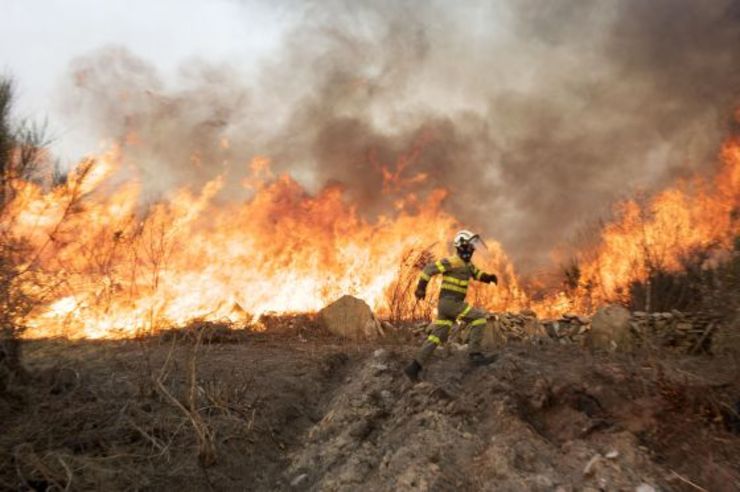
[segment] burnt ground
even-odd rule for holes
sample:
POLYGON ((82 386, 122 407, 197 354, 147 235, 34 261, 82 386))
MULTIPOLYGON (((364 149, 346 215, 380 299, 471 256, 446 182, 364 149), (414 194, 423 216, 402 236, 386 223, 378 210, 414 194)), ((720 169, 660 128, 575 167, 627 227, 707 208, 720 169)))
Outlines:
POLYGON ((417 345, 401 336, 384 343, 353 344, 316 332, 299 329, 270 334, 242 332, 207 334, 198 345, 194 333, 121 341, 37 341, 25 343, 24 359, 30 375, 0 399, 0 489, 19 490, 633 490, 644 483, 658 490, 740 490, 740 423, 731 411, 740 394, 737 359, 646 354, 593 354, 575 345, 510 343, 501 349, 497 363, 474 369, 454 347, 441 351, 419 384, 411 385, 400 372, 417 345))

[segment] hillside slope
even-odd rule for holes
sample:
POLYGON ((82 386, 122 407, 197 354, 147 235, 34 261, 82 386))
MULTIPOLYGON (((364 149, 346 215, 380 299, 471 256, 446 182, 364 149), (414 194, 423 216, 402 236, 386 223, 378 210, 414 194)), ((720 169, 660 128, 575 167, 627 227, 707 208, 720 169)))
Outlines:
POLYGON ((493 365, 474 369, 454 347, 442 351, 415 386, 400 371, 415 349, 415 340, 358 345, 301 329, 290 333, 271 334, 237 333, 204 339, 194 358, 192 338, 182 336, 111 342, 36 341, 26 346, 26 359, 31 377, 2 399, 3 434, 0 438, 0 487, 11 489, 79 489, 348 490, 647 490, 697 490, 690 482, 709 491, 740 489, 740 441, 731 409, 740 393, 737 360, 703 357, 592 354, 575 345, 510 343, 493 365), (206 440, 212 445, 213 457, 202 454, 206 440), (205 441, 194 432, 205 429, 205 441))

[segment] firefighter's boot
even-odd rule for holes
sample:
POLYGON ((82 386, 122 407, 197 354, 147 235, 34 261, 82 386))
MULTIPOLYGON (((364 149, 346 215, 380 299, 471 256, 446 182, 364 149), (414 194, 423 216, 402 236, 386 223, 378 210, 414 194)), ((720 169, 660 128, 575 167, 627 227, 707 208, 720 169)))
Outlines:
POLYGON ((419 379, 419 374, 423 367, 414 359, 409 365, 407 365, 404 371, 408 378, 413 382, 418 382, 420 378, 419 379))
POLYGON ((490 355, 485 355, 479 352, 474 352, 469 354, 469 360, 473 365, 478 366, 482 366, 489 365, 497 360, 498 356, 494 354, 490 355))

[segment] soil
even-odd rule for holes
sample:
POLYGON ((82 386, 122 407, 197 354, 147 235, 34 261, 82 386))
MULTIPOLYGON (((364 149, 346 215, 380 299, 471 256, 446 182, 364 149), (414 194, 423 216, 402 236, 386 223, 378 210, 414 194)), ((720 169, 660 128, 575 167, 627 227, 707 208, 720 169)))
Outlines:
POLYGON ((193 331, 125 341, 78 341, 49 340, 24 343, 24 360, 30 376, 0 398, 0 487, 9 490, 421 490, 637 490, 740 490, 740 438, 734 406, 740 396, 739 360, 727 357, 638 354, 594 354, 578 346, 547 343, 510 343, 499 350, 499 359, 490 366, 474 368, 454 345, 439 352, 414 385, 401 373, 419 342, 403 335, 373 343, 347 342, 293 322, 290 328, 263 333, 211 331, 198 343, 193 331))

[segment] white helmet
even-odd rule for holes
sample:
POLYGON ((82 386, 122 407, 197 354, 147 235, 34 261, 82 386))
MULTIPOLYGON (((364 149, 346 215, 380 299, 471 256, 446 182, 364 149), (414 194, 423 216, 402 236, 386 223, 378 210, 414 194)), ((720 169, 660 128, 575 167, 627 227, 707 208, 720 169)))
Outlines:
POLYGON ((459 248, 465 244, 469 244, 475 247, 474 242, 479 239, 479 236, 467 230, 461 230, 455 235, 454 240, 454 247, 459 248))

